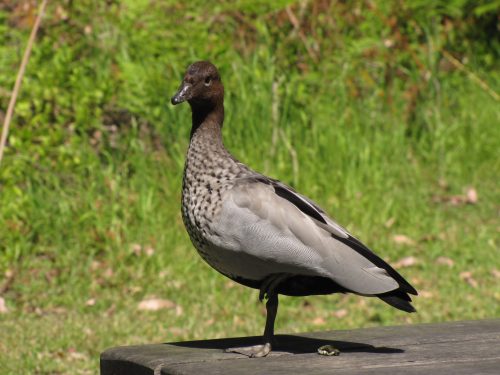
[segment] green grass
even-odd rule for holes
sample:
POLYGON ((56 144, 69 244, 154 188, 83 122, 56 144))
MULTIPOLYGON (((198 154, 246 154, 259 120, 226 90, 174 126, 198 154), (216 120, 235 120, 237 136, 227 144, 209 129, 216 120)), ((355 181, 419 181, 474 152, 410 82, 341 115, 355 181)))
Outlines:
MULTIPOLYGON (((184 155, 188 142, 190 117, 188 105, 174 108, 168 104, 184 69, 193 59, 210 58, 220 66, 226 89, 225 143, 235 156, 257 170, 288 183, 311 198, 388 261, 395 262, 412 254, 418 263, 399 270, 423 295, 414 299, 418 314, 404 314, 375 299, 337 295, 300 298, 282 297, 276 326, 279 333, 493 317, 500 317, 500 286, 493 272, 499 269, 498 231, 500 114, 498 102, 461 72, 436 70, 439 62, 429 51, 424 66, 432 75, 422 87, 414 110, 408 110, 407 89, 422 77, 412 68, 405 79, 386 86, 381 67, 360 56, 356 43, 307 72, 285 67, 280 52, 271 48, 273 31, 260 17, 254 20, 264 41, 252 55, 215 46, 227 33, 227 29, 214 36, 194 21, 205 32, 174 44, 161 42, 173 29, 153 12, 142 13, 146 2, 128 2, 130 7, 114 18, 112 9, 96 13, 95 28, 108 37, 80 46, 88 56, 76 61, 79 50, 70 43, 62 50, 53 48, 49 36, 40 41, 28 71, 10 138, 12 144, 0 169, 0 275, 14 274, 3 295, 9 312, 0 315, 0 367, 3 373, 96 373, 99 353, 110 346, 244 335, 261 335, 266 313, 255 292, 233 283, 205 265, 190 243, 180 216, 180 190, 184 155), (138 302, 151 297, 173 300, 179 307, 155 312, 137 311, 138 302), (452 204, 434 199, 463 194, 468 187, 475 187, 479 198, 477 204, 452 204), (130 116, 115 129, 108 125, 109 108, 129 110, 130 116), (415 242, 408 245, 394 243, 393 236, 402 233, 415 242), (435 262, 440 255, 454 260, 452 268, 435 262), (478 285, 467 283, 459 274, 469 271, 478 285), (145 22, 142 29, 129 30, 136 17, 145 22), (337 316, 340 309, 348 310, 346 316, 337 316), (88 68, 98 63, 103 69, 88 68)), ((497 93, 500 88, 499 73, 475 70, 497 93)), ((10 82, 6 72, 1 72, 2 83, 10 82)), ((76 19, 86 21, 84 12, 76 19)), ((342 35, 349 46, 349 34, 342 35)))

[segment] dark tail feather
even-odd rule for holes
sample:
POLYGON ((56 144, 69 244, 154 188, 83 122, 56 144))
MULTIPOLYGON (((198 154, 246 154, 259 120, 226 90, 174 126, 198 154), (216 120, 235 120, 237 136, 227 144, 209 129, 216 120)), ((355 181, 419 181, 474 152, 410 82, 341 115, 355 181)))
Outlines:
POLYGON ((411 298, 404 292, 400 290, 398 290, 378 295, 376 296, 388 304, 398 309, 411 313, 416 312, 415 308, 411 304, 411 298))

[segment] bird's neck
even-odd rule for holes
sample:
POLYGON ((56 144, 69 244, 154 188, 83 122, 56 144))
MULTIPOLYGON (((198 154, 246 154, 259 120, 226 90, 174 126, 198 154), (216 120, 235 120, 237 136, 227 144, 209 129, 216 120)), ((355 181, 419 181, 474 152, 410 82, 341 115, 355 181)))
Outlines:
POLYGON ((194 137, 206 137, 210 138, 212 142, 218 140, 222 143, 222 137, 221 130, 224 119, 224 104, 219 102, 212 105, 201 105, 193 103, 191 104, 192 114, 192 125, 190 137, 192 141, 194 137))
POLYGON ((188 197, 195 192, 200 190, 199 185, 203 182, 203 188, 206 188, 206 183, 211 181, 217 184, 220 190, 231 185, 234 178, 251 173, 247 167, 237 161, 224 146, 223 142, 221 129, 224 116, 224 110, 221 102, 220 106, 216 106, 209 110, 203 110, 192 108, 192 116, 193 122, 191 132, 190 144, 188 148, 184 172, 183 187, 183 196, 188 197))
POLYGON ((226 159, 230 158, 228 151, 224 148, 222 137, 222 132, 221 130, 224 114, 223 104, 210 107, 205 106, 203 107, 190 103, 192 108, 192 127, 186 165, 187 170, 197 164, 207 167, 214 168, 226 159))

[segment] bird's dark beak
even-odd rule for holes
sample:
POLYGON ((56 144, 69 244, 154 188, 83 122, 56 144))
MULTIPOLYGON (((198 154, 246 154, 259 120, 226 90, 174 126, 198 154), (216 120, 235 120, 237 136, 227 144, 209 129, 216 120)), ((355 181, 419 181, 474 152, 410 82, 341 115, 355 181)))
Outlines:
POLYGON ((192 85, 191 84, 186 82, 182 82, 178 90, 175 95, 171 98, 171 102, 174 106, 175 105, 179 104, 185 101, 190 99, 191 95, 191 89, 192 85))

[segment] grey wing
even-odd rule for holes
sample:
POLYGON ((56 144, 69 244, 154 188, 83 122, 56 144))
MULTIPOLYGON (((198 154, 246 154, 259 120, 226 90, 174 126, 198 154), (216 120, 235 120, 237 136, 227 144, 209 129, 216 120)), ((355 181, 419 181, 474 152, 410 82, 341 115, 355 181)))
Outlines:
POLYGON ((300 275, 328 277, 346 289, 360 294, 371 295, 385 293, 399 288, 400 284, 386 269, 353 248, 348 241, 354 240, 347 231, 330 219, 312 202, 283 185, 263 177, 241 179, 233 188, 225 192, 223 198, 223 205, 219 215, 217 224, 221 247, 241 255, 242 259, 248 259, 247 268, 257 268, 264 273, 287 273, 300 275))
MULTIPOLYGON (((365 245, 344 228, 327 216, 325 212, 314 202, 308 198, 296 192, 291 188, 276 180, 268 179, 278 195, 291 202, 300 210, 304 213, 313 218, 316 224, 328 231, 335 238, 350 247, 352 250, 357 252, 369 260, 378 267, 384 269, 391 277, 397 281, 400 287, 401 291, 415 295, 418 294, 414 287, 409 284, 402 276, 387 263, 373 252, 365 245)), ((267 177, 263 176, 264 180, 267 177)))

